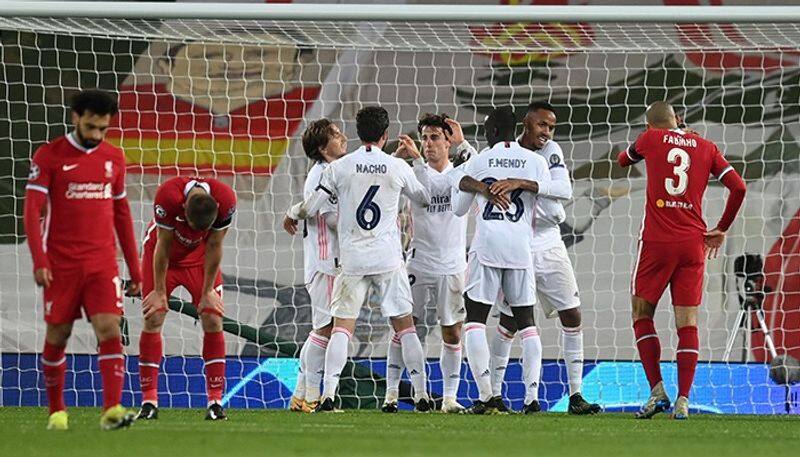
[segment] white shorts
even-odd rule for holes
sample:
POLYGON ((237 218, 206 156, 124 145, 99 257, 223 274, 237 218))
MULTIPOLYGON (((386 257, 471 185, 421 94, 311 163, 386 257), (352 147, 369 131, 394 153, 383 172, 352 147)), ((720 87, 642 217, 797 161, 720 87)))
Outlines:
POLYGON ((310 283, 305 286, 309 294, 311 302, 312 328, 317 330, 331 324, 332 318, 330 307, 335 277, 318 271, 313 277, 310 283))
POLYGON ((463 297, 465 277, 464 273, 448 275, 440 274, 428 274, 411 269, 409 273, 409 280, 413 302, 413 316, 422 324, 428 324, 426 317, 433 315, 434 309, 440 326, 450 326, 465 320, 466 314, 463 297))
MULTIPOLYGON (((580 307, 579 291, 573 268, 565 246, 562 242, 557 246, 538 252, 532 252, 537 290, 537 295, 544 313, 547 318, 557 317, 557 312, 580 307)), ((500 311, 507 315, 511 315, 511 310, 499 303, 500 311)))
POLYGON ((533 269, 506 269, 487 266, 480 263, 475 254, 470 254, 468 261, 468 281, 465 290, 469 298, 478 302, 490 305, 501 302, 504 297, 509 306, 516 307, 533 306, 536 302, 536 296, 535 291, 536 287, 533 269))
POLYGON ((374 293, 374 301, 380 304, 382 315, 387 318, 404 316, 412 313, 412 301, 409 281, 405 267, 402 266, 393 271, 377 275, 351 275, 341 274, 336 277, 333 288, 333 297, 331 305, 331 313, 334 317, 346 319, 354 319, 358 318, 362 305, 366 303, 372 292, 374 293))

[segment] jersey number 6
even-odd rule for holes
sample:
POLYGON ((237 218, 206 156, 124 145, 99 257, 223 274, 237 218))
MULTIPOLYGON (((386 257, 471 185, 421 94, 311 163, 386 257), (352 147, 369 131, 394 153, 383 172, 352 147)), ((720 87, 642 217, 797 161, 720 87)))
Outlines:
POLYGON ((356 210, 356 219, 359 226, 365 230, 371 230, 377 226, 380 221, 381 212, 379 207, 373 200, 380 186, 378 185, 374 185, 369 187, 364 197, 356 210), (369 221, 366 216, 368 211, 370 215, 369 221))

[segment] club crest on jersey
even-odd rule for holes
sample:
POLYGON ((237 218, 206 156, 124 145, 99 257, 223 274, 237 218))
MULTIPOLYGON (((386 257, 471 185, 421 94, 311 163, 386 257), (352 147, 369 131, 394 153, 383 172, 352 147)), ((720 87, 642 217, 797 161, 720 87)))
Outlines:
POLYGON ((105 177, 110 179, 113 175, 113 162, 111 161, 105 161, 105 177))
POLYGON ((37 179, 40 175, 40 169, 37 164, 33 163, 31 163, 28 179, 29 181, 33 181, 37 179))
POLYGON ((155 208, 155 213, 159 218, 163 218, 166 217, 167 213, 165 209, 161 206, 160 205, 156 205, 155 208))

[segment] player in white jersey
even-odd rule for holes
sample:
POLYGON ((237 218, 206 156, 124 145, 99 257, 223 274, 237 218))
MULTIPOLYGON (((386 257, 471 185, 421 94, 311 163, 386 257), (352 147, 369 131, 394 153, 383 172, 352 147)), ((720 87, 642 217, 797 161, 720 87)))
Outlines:
MULTIPOLYGON (((442 341, 440 360, 443 382, 442 412, 457 413, 465 409, 455 400, 459 384, 462 357, 461 342, 461 328, 466 315, 463 298, 466 263, 465 259, 467 218, 453 214, 451 203, 451 183, 448 173, 454 168, 448 157, 452 144, 460 145, 464 142, 460 124, 446 116, 427 113, 419 119, 418 128, 430 178, 430 201, 426 204, 411 201, 411 217, 412 237, 407 255, 407 266, 414 305, 413 317, 416 325, 433 323, 433 316, 437 317, 441 329, 442 341)), ((397 335, 392 335, 387 356, 387 389, 382 411, 391 413, 398 412, 399 383, 403 368, 401 347, 397 335)), ((460 147, 458 151, 459 158, 475 152, 467 142, 465 147, 460 147)))
MULTIPOLYGON (((341 271, 334 283, 331 307, 334 323, 326 354, 322 396, 316 411, 334 411, 333 398, 348 355, 349 343, 361 308, 372 291, 378 297, 383 315, 389 318, 394 331, 399 335, 403 356, 414 390, 414 399, 418 411, 429 411, 433 406, 427 392, 427 382, 422 347, 413 323, 411 291, 403 259, 399 228, 397 223, 399 200, 401 193, 416 202, 427 203, 430 198, 428 177, 424 162, 416 151, 409 151, 414 158, 413 170, 402 159, 388 155, 381 150, 388 138, 389 119, 386 110, 380 107, 365 107, 356 116, 357 130, 362 145, 359 149, 332 163, 325 169, 316 192, 302 203, 291 208, 287 215, 293 219, 298 220, 316 212, 320 206, 332 196, 337 197, 339 206, 338 230, 341 271)), ((413 147, 413 141, 405 136, 401 141, 401 148, 413 147)))
MULTIPOLYGON (((579 294, 573 268, 564 243, 561 238, 560 225, 566 217, 562 202, 572 198, 572 185, 560 146, 552 139, 556 124, 556 116, 553 106, 545 102, 535 102, 530 104, 523 122, 525 130, 519 140, 521 145, 543 157, 548 164, 551 180, 546 192, 539 191, 539 197, 531 247, 539 301, 547 317, 559 316, 562 326, 561 343, 564 354, 570 394, 568 412, 579 415, 597 413, 601 409, 599 405, 586 402, 581 393, 583 362, 583 344, 579 294)), ((492 387, 494 395, 500 395, 511 347, 517 328, 509 307, 499 303, 501 313, 499 326, 490 345, 492 374, 492 387)), ((497 185, 495 192, 507 191, 518 187, 497 185)), ((526 411, 533 414, 539 410, 538 401, 526 411)), ((537 354, 541 360, 541 349, 537 354)), ((535 187, 535 182, 527 185, 535 187)))
MULTIPOLYGON (((515 116, 511 107, 501 107, 494 110, 486 120, 485 133, 490 148, 466 162, 463 168, 466 177, 456 177, 461 191, 477 190, 478 212, 476 219, 476 232, 470 248, 468 264, 468 278, 465 295, 467 317, 464 329, 466 350, 470 368, 477 383, 480 397, 467 411, 474 414, 490 414, 505 410, 501 397, 492 396, 489 346, 486 337, 485 326, 489 311, 502 293, 512 310, 515 322, 521 330, 523 346, 523 377, 526 382, 525 409, 529 408, 535 398, 531 385, 541 367, 539 358, 534 356, 531 338, 535 333, 533 306, 536 302, 534 274, 530 247, 537 195, 519 188, 507 194, 510 205, 503 204, 499 207, 485 196, 508 182, 538 182, 538 192, 546 192, 551 180, 546 161, 541 157, 522 147, 515 140, 515 116), (466 186, 470 179, 477 187, 466 186)), ((456 214, 463 214, 475 195, 459 191, 456 197, 456 214)))
MULTIPOLYGON (((296 387, 289 406, 292 411, 312 412, 318 403, 320 393, 319 388, 324 370, 325 353, 332 328, 332 317, 329 310, 339 254, 336 226, 338 215, 338 207, 335 198, 330 198, 321 205, 315 214, 310 214, 303 220, 304 280, 311 302, 312 329, 303 345, 300 354, 300 367, 296 387)), ((346 152, 347 139, 340 129, 328 119, 323 118, 310 123, 302 135, 302 143, 305 153, 314 163, 306 179, 304 187, 304 198, 310 197, 315 191, 320 182, 323 170, 332 162, 343 156, 346 152)), ((291 234, 295 234, 298 221, 285 217, 284 228, 291 234)))

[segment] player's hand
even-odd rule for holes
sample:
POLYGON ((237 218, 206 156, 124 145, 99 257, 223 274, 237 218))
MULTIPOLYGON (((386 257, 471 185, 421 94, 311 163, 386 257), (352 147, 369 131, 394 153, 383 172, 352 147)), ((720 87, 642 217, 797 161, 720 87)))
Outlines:
POLYGON ((494 195, 499 195, 508 193, 518 189, 522 187, 523 181, 516 179, 510 178, 494 182, 489 188, 490 193, 494 195))
POLYGON ((723 243, 725 238, 726 232, 725 232, 716 228, 712 230, 707 232, 706 232, 704 236, 705 252, 707 258, 710 259, 716 258, 718 256, 718 252, 723 243))
POLYGON ((454 119, 450 118, 446 118, 445 121, 448 126, 452 129, 452 136, 450 137, 450 141, 452 145, 456 146, 460 144, 464 141, 464 137, 462 128, 459 122, 454 119))
POLYGON ((142 303, 142 307, 144 318, 147 319, 153 316, 157 313, 167 309, 167 295, 159 293, 153 290, 145 297, 142 303))
POLYGON ((494 205, 506 211, 510 206, 510 201, 507 194, 492 194, 489 187, 482 183, 479 184, 486 186, 481 191, 482 195, 494 205))
POLYGON ((224 309, 221 296, 215 290, 211 290, 205 293, 204 293, 199 305, 198 311, 209 309, 213 311, 221 316, 224 315, 224 309))
POLYGON ((295 235, 297 231, 298 221, 291 218, 287 216, 285 216, 283 220, 283 227, 285 231, 291 235, 295 235))
POLYGON ((126 296, 131 297, 137 297, 141 295, 142 287, 142 282, 136 282, 130 281, 127 286, 126 292, 126 296))
POLYGON ((410 158, 414 160, 421 158, 421 154, 415 142, 410 136, 406 135, 400 135, 398 139, 401 145, 397 148, 396 156, 405 159, 410 158))
POLYGON ((49 288, 53 281, 53 276, 51 270, 47 268, 40 268, 34 271, 34 276, 35 282, 39 287, 49 288))

